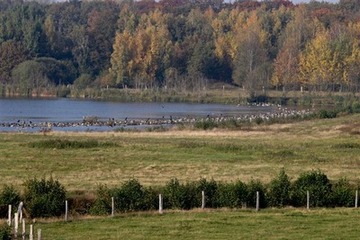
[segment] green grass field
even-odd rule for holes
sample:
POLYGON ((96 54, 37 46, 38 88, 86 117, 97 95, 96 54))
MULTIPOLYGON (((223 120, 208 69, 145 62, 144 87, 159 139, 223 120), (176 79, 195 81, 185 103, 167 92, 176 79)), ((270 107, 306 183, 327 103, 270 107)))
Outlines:
POLYGON ((280 169, 284 167, 287 174, 294 179, 301 173, 308 170, 319 169, 332 179, 346 178, 353 182, 357 182, 360 175, 360 115, 352 115, 334 119, 304 121, 291 124, 279 124, 248 127, 246 131, 227 131, 221 130, 201 131, 177 130, 162 132, 73 133, 53 132, 46 135, 38 133, 0 133, 0 172, 1 184, 12 184, 19 188, 26 179, 52 176, 57 179, 70 191, 81 190, 92 191, 100 184, 116 186, 131 178, 135 178, 145 185, 161 185, 176 177, 181 181, 196 180, 200 178, 213 179, 220 181, 234 181, 238 179, 246 182, 252 178, 267 182, 277 175, 280 169), (55 145, 63 140, 67 140, 68 146, 55 145))
POLYGON ((228 210, 224 209, 210 212, 197 210, 186 212, 169 212, 162 215, 155 213, 147 213, 127 214, 110 217, 77 219, 67 222, 61 220, 45 221, 38 220, 34 225, 35 233, 38 229, 42 229, 42 239, 50 240, 112 239, 212 239, 216 240, 221 239, 358 239, 360 224, 358 220, 360 213, 358 209, 344 209, 317 209, 308 211, 299 209, 270 209, 257 212, 250 210, 228 210))
MULTIPOLYGON (((33 133, 0 133, 0 185, 11 184, 21 190, 22 184, 26 179, 52 176, 63 184, 70 194, 82 192, 92 194, 99 184, 117 186, 131 178, 138 178, 143 185, 162 185, 174 177, 184 182, 204 178, 230 182, 239 179, 246 182, 252 178, 268 183, 284 167, 288 175, 294 179, 302 172, 314 169, 320 169, 331 179, 336 180, 345 177, 354 183, 358 182, 360 174, 360 115, 352 115, 334 119, 305 121, 292 124, 249 126, 244 130, 233 131, 219 130, 204 131, 174 130, 162 132, 71 133, 53 132, 47 134, 33 133)), ((43 239, 358 239, 359 229, 359 209, 340 209, 315 209, 308 211, 301 209, 266 209, 257 213, 252 210, 231 210, 227 209, 211 210, 173 211, 160 215, 155 212, 126 214, 109 217, 70 216, 71 221, 66 223, 59 219, 36 219, 35 230, 41 228, 43 239)))

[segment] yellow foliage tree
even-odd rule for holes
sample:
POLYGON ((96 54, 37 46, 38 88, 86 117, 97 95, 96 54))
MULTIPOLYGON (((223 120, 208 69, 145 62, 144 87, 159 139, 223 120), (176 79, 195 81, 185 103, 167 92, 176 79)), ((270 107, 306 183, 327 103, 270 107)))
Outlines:
POLYGON ((305 85, 320 86, 330 80, 334 73, 335 69, 334 56, 330 46, 330 40, 329 33, 325 31, 320 31, 312 41, 310 41, 305 50, 300 56, 299 69, 299 74, 300 82, 305 85))
POLYGON ((114 77, 116 85, 123 84, 137 87, 152 87, 156 84, 161 84, 165 74, 165 70, 169 64, 172 47, 168 30, 166 26, 166 15, 162 14, 159 10, 156 10, 148 14, 143 14, 141 18, 137 29, 132 33, 126 29, 125 29, 123 33, 117 33, 113 48, 114 50, 111 59, 111 65, 110 74, 114 77))

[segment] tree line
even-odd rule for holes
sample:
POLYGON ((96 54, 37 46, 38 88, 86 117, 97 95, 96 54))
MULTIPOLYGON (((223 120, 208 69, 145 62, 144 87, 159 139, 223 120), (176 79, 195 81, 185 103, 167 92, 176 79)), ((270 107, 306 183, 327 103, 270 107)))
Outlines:
POLYGON ((3 95, 38 95, 53 91, 56 87, 72 86, 78 89, 93 88, 154 88, 171 89, 178 92, 199 91, 205 88, 209 82, 222 82, 232 84, 243 88, 251 93, 266 88, 293 90, 326 91, 359 91, 360 80, 360 7, 357 0, 342 0, 337 4, 313 2, 306 4, 294 5, 291 1, 283 0, 262 1, 242 0, 227 2, 220 0, 167 0, 155 1, 151 0, 85 1, 72 0, 64 2, 14 0, 10 1, 0 0, 0 87, 3 95))

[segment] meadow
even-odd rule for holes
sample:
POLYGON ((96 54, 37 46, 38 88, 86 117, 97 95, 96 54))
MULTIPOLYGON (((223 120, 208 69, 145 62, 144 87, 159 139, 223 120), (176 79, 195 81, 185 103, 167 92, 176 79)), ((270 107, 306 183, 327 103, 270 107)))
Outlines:
POLYGON ((302 209, 269 209, 258 212, 251 210, 231 210, 225 209, 209 211, 209 210, 178 211, 166 212, 161 215, 154 213, 138 213, 117 215, 113 217, 89 218, 78 219, 67 222, 55 219, 51 220, 37 220, 34 227, 36 233, 38 229, 42 229, 42 239, 62 240, 99 239, 194 239, 291 239, 358 239, 360 223, 354 219, 359 218, 359 209, 314 209, 309 211, 302 209))
POLYGON ((68 191, 94 191, 100 183, 110 186, 117 186, 128 179, 135 178, 145 185, 161 185, 176 177, 182 182, 197 180, 203 178, 229 182, 239 180, 246 182, 251 179, 258 179, 266 183, 276 176, 282 167, 293 180, 302 172, 315 169, 321 170, 331 179, 336 180, 344 177, 354 183, 358 182, 360 170, 360 114, 355 114, 332 119, 318 119, 287 124, 257 125, 248 126, 243 130, 180 130, 176 129, 157 132, 115 132, 101 133, 91 132, 71 133, 67 132, 33 133, 0 133, 0 170, 1 184, 11 184, 20 189, 24 181, 30 178, 52 177, 60 181, 68 191))
MULTIPOLYGON (((258 179, 267 184, 283 168, 292 179, 296 179, 303 172, 315 169, 321 170, 333 181, 344 177, 354 184, 359 184, 360 162, 360 114, 354 114, 331 119, 317 119, 285 124, 273 124, 249 125, 239 130, 212 129, 208 131, 188 129, 172 129, 167 131, 115 132, 102 133, 90 132, 73 133, 67 132, 31 133, 0 133, 0 187, 5 184, 14 186, 21 191, 25 180, 33 178, 52 177, 60 181, 65 187, 69 195, 87 194, 92 195, 100 184, 105 184, 110 187, 117 186, 132 178, 136 178, 143 184, 149 186, 163 185, 174 177, 183 183, 203 178, 229 182, 239 180, 247 182, 251 179, 258 179)), ((33 219, 35 229, 42 229, 42 239, 197 239, 299 239, 307 238, 316 239, 357 239, 359 224, 357 220, 360 210, 352 208, 311 209, 310 210, 290 208, 274 209, 269 208, 256 212, 251 209, 213 209, 182 211, 166 210, 161 216, 156 212, 122 213, 114 217, 104 216, 99 217, 71 215, 69 222, 64 222, 62 218, 46 219, 33 219)))

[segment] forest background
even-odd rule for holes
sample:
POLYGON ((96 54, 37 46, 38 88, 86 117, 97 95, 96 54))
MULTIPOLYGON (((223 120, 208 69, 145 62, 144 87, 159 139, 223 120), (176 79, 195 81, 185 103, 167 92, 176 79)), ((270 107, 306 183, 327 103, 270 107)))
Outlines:
POLYGON ((291 1, 275 0, 262 2, 247 0, 235 1, 231 3, 220 0, 168 0, 154 1, 150 0, 86 1, 74 0, 63 2, 40 1, 0 0, 0 92, 2 96, 69 96, 72 92, 87 89, 107 90, 112 89, 159 89, 181 93, 200 91, 215 83, 238 87, 245 90, 250 94, 266 89, 306 91, 343 91, 358 92, 360 88, 360 6, 357 0, 341 0, 337 3, 315 2, 294 5, 291 1))

